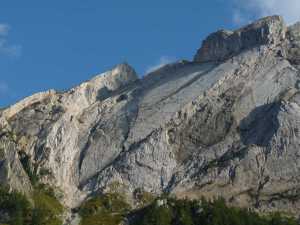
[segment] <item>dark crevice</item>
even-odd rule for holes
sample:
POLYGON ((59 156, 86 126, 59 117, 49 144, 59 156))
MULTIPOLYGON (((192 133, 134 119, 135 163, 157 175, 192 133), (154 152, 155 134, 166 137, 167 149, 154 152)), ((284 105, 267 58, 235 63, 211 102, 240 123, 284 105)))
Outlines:
POLYGON ((269 182, 270 178, 269 176, 265 176, 263 175, 264 173, 264 169, 262 172, 262 180, 259 181, 259 183, 257 191, 255 195, 255 208, 259 208, 260 206, 260 194, 266 184, 269 182))
POLYGON ((99 120, 92 128, 89 132, 88 139, 88 140, 83 148, 80 153, 79 158, 79 162, 78 166, 79 170, 79 173, 81 173, 82 164, 88 150, 91 144, 91 141, 90 140, 92 136, 96 130, 99 124, 99 120))

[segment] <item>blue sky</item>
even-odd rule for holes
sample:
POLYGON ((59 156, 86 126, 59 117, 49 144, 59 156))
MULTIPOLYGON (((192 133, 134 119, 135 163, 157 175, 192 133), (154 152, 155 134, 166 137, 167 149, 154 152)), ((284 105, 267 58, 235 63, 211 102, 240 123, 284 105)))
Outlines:
POLYGON ((1 2, 0 11, 0 107, 8 105, 36 92, 53 88, 59 90, 64 90, 90 78, 94 75, 105 71, 117 64, 125 61, 132 65, 140 75, 161 63, 165 63, 178 59, 191 59, 200 46, 203 39, 210 33, 221 28, 233 29, 263 15, 279 13, 283 15, 289 23, 296 21, 300 10, 299 0, 288 0, 283 4, 278 0, 189 0, 153 0, 149 1, 137 0, 83 0, 62 0, 42 1, 34 0, 24 1, 10 0, 1 2))

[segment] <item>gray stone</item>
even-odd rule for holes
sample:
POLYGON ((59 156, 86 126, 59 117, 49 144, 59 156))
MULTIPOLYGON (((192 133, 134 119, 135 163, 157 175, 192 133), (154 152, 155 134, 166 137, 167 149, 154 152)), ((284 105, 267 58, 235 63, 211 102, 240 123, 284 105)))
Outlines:
POLYGON ((198 62, 223 61, 243 51, 257 46, 266 45, 271 45, 275 46, 284 40, 286 33, 286 27, 282 18, 278 16, 270 16, 257 21, 254 23, 240 29, 233 31, 221 30, 217 32, 210 35, 203 43, 202 47, 198 51, 194 58, 195 61, 198 62))

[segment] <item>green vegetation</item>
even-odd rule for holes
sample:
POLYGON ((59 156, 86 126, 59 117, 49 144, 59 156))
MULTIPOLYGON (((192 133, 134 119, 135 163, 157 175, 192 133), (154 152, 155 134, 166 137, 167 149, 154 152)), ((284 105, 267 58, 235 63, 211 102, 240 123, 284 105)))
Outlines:
POLYGON ((0 191, 0 211, 2 215, 8 215, 10 216, 5 216, 5 218, 0 218, 0 223, 15 225, 21 225, 30 224, 31 217, 32 207, 30 203, 26 198, 26 197, 21 194, 14 192, 9 193, 8 189, 1 186, 0 191))
POLYGON ((124 217, 130 210, 130 205, 126 201, 124 196, 117 193, 110 193, 99 196, 96 196, 89 200, 84 203, 79 209, 79 213, 82 218, 81 225, 117 225, 121 222, 124 217))
POLYGON ((201 201, 181 200, 166 197, 157 199, 148 206, 138 210, 129 212, 130 208, 123 197, 115 193, 92 197, 80 207, 79 212, 82 218, 81 225, 118 225, 125 217, 129 218, 130 225, 296 225, 298 224, 295 219, 284 216, 278 213, 276 213, 266 216, 260 215, 250 210, 226 206, 225 201, 221 199, 214 201, 207 201, 203 199, 201 201))
POLYGON ((45 176, 52 175, 52 173, 49 169, 43 168, 41 168, 39 174, 41 177, 45 176))
POLYGON ((137 202, 139 207, 144 207, 150 204, 155 200, 155 196, 151 193, 143 190, 144 189, 138 188, 134 191, 134 197, 137 202))
POLYGON ((147 208, 142 218, 142 220, 139 220, 133 224, 136 225, 141 224, 154 225, 168 225, 172 223, 173 217, 172 219, 173 215, 172 208, 168 206, 159 206, 155 204, 154 204, 147 208))
POLYGON ((63 211, 63 207, 60 203, 55 197, 53 189, 44 185, 39 185, 39 187, 34 191, 33 198, 35 206, 34 211, 33 209, 32 224, 35 225, 61 225, 62 223, 60 216, 62 215, 63 211))
MULTIPOLYGON (((226 206, 225 201, 221 199, 213 201, 207 201, 203 199, 200 201, 183 199, 179 200, 174 198, 162 197, 153 201, 145 207, 132 211, 130 206, 126 201, 124 195, 119 194, 114 192, 95 196, 83 203, 78 212, 82 218, 80 225, 118 225, 127 217, 130 225, 298 225, 296 220, 279 213, 267 215, 260 215, 253 211, 239 208, 226 206)), ((62 225, 61 216, 63 212, 63 207, 56 198, 54 190, 45 185, 37 185, 33 194, 33 201, 31 202, 22 194, 15 192, 10 192, 7 188, 0 187, 0 225, 62 225)), ((140 196, 143 196, 143 192, 139 191, 140 196)))
MULTIPOLYGON (((63 207, 58 200, 53 189, 45 185, 39 183, 39 177, 36 166, 31 163, 30 158, 25 152, 18 152, 20 161, 31 182, 32 186, 34 189, 32 192, 32 196, 29 201, 26 197, 21 194, 13 192, 11 194, 6 188, 0 188, 0 224, 2 223, 10 225, 61 225, 62 223, 61 217, 63 213, 63 207)), ((48 173, 50 172, 46 170, 42 170, 42 176, 48 173)))
POLYGON ((0 224, 17 225, 61 225, 62 223, 60 218, 63 211, 63 207, 62 206, 55 197, 52 189, 46 187, 46 186, 41 185, 33 192, 33 200, 32 204, 24 195, 14 192, 9 192, 9 190, 5 188, 0 188, 0 224))
POLYGON ((200 201, 181 200, 171 199, 170 198, 163 201, 157 201, 146 208, 140 210, 135 217, 132 225, 294 225, 298 224, 294 219, 283 216, 277 213, 267 216, 261 216, 254 212, 249 210, 231 207, 227 207, 223 199, 210 202, 204 200, 200 201), (159 203, 164 201, 164 204, 159 203))

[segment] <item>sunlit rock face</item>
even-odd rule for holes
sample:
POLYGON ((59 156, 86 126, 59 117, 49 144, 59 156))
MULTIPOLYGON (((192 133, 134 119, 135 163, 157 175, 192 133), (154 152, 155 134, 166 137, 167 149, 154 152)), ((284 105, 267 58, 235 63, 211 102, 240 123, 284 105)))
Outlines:
POLYGON ((286 49, 287 49, 287 56, 291 63, 299 65, 300 63, 300 22, 297 23, 293 25, 288 28, 287 36, 289 41, 288 41, 286 49))
POLYGON ((200 48, 195 56, 195 61, 200 62, 219 61, 223 61, 235 55, 240 53, 244 50, 263 45, 275 46, 281 43, 285 39, 286 33, 287 28, 282 18, 278 16, 274 16, 270 17, 267 17, 257 21, 247 26, 242 28, 235 31, 221 30, 208 36, 208 37, 203 43, 202 47, 200 48))
POLYGON ((79 85, 66 92, 49 91, 36 94, 0 112, 0 180, 12 188, 29 194, 32 189, 29 177, 24 166, 24 160, 28 159, 38 177, 40 182, 49 184, 63 192, 63 204, 69 207, 76 207, 91 194, 98 192, 106 192, 116 185, 130 196, 133 192, 139 188, 157 195, 165 192, 174 194, 180 197, 198 198, 202 196, 209 198, 223 196, 230 204, 255 208, 262 211, 284 211, 299 213, 300 205, 299 197, 300 141, 300 95, 299 58, 300 34, 299 23, 288 28, 280 16, 264 18, 236 31, 219 31, 209 36, 198 51, 193 62, 181 61, 169 64, 140 78, 129 64, 122 64, 79 85))

